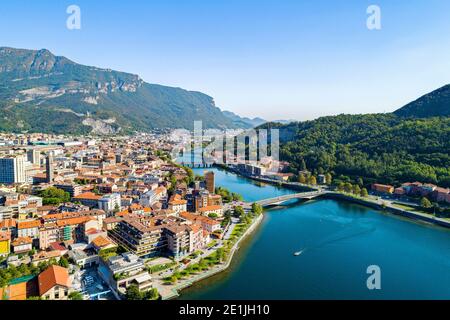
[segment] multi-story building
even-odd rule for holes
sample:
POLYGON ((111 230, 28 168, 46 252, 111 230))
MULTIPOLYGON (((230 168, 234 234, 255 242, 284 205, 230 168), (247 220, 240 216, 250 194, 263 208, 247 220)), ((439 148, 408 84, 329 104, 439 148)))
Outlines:
POLYGON ((195 203, 194 210, 197 211, 201 208, 205 207, 209 205, 209 192, 205 190, 198 192, 197 196, 196 194, 195 196, 194 205, 195 203))
POLYGON ((191 226, 184 223, 185 220, 173 217, 166 221, 162 221, 157 218, 141 218, 128 216, 122 219, 117 225, 109 234, 113 240, 126 248, 138 256, 147 258, 158 255, 167 255, 172 256, 178 259, 202 246, 205 242, 206 235, 203 235, 203 228, 200 223, 194 230, 191 226))
POLYGON ((21 221, 17 223, 17 237, 28 237, 32 239, 37 239, 39 236, 39 228, 41 225, 41 221, 38 219, 30 219, 32 220, 21 221))
POLYGON ((164 198, 167 197, 167 192, 166 188, 162 187, 147 192, 141 196, 140 200, 140 204, 147 207, 150 207, 164 198))
POLYGON ((114 211, 116 209, 120 211, 121 207, 121 198, 120 194, 115 193, 117 194, 111 194, 103 196, 102 198, 98 200, 98 207, 99 209, 109 213, 114 211))
POLYGON ((82 186, 75 184, 56 184, 55 187, 69 193, 71 197, 71 198, 76 197, 82 193, 82 186))
POLYGON ((48 183, 52 183, 54 179, 54 174, 53 169, 54 171, 53 164, 53 155, 50 153, 49 153, 46 159, 46 182, 48 183))
POLYGON ((57 226, 56 224, 47 224, 39 229, 39 247, 42 251, 43 250, 47 249, 52 243, 60 242, 61 238, 61 235, 64 235, 57 226))
POLYGON ((9 207, 0 206, 0 221, 8 219, 12 219, 14 214, 13 209, 9 207))
POLYGON ((125 217, 116 227, 116 228, 109 233, 112 239, 135 254, 141 257, 150 257, 162 254, 167 247, 167 243, 166 239, 162 237, 162 226, 148 225, 148 226, 143 223, 143 219, 132 217, 125 217))
POLYGON ((130 285, 135 284, 137 285, 140 291, 149 291, 153 286, 151 277, 145 269, 145 261, 137 256, 137 255, 129 253, 125 253, 119 256, 112 257, 98 268, 98 271, 102 279, 118 294, 125 294, 126 290, 130 285))
POLYGON ((208 198, 208 206, 221 206, 222 204, 222 197, 219 195, 214 194, 210 194, 208 198))
POLYGON ((166 237, 168 246, 167 248, 170 254, 176 259, 178 259, 193 251, 194 251, 193 247, 193 232, 191 228, 187 225, 178 224, 175 224, 164 227, 164 236, 166 237))
POLYGON ((215 191, 215 173, 211 171, 205 173, 205 180, 206 188, 210 193, 214 193, 215 191))
POLYGON ((6 184, 25 183, 26 181, 25 160, 24 156, 20 155, 15 156, 0 158, 0 183, 6 184))
POLYGON ((97 210, 74 213, 51 214, 42 218, 43 223, 39 229, 39 245, 40 249, 47 249, 52 243, 59 242, 70 242, 90 240, 96 236, 104 234, 96 232, 100 229, 106 216, 105 211, 97 210), (91 233, 94 229, 96 234, 91 233))
POLYGON ((372 190, 377 193, 391 194, 393 193, 395 189, 394 187, 390 185, 374 184, 372 186, 372 190))
POLYGON ((190 224, 199 224, 206 231, 210 233, 220 230, 221 226, 221 224, 217 221, 208 217, 200 215, 193 214, 188 212, 182 212, 181 214, 180 212, 180 217, 186 220, 190 224))
POLYGON ((182 199, 182 198, 179 194, 175 194, 177 195, 172 196, 168 203, 168 209, 173 211, 177 213, 187 211, 187 200, 182 199))
POLYGON ((200 208, 198 211, 201 215, 208 216, 213 214, 219 217, 223 215, 223 209, 221 205, 211 205, 213 206, 208 206, 200 208))
POLYGON ((96 208, 98 207, 98 203, 99 201, 102 197, 91 192, 86 192, 72 198, 73 203, 74 202, 78 202, 91 208, 96 208))
POLYGON ((32 250, 32 245, 33 241, 34 240, 29 237, 18 237, 12 241, 11 245, 13 249, 13 252, 18 254, 22 253, 25 253, 32 250))
POLYGON ((5 256, 9 255, 10 251, 10 246, 11 236, 9 232, 1 232, 0 230, 0 256, 5 256))
POLYGON ((40 153, 38 150, 34 149, 31 149, 27 150, 27 161, 33 164, 34 165, 39 166, 40 164, 40 153))

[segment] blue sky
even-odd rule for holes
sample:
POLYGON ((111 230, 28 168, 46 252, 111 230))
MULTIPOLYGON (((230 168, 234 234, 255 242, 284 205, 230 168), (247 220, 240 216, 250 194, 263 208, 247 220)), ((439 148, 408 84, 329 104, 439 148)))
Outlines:
POLYGON ((446 0, 373 1, 357 0, 317 0, 313 1, 253 0, 130 0, 126 1, 86 0, 15 0, 1 3, 0 12, 0 46, 6 46, 35 49, 46 48, 58 55, 63 55, 79 63, 114 69, 138 74, 147 82, 175 86, 206 93, 214 97, 219 107, 247 116, 259 116, 269 119, 312 119, 320 116, 344 113, 390 112, 419 96, 450 82, 450 2, 446 0), (372 4, 380 5, 382 16, 382 30, 371 31, 366 28, 366 8, 372 4), (82 15, 82 29, 69 31, 66 27, 66 8, 72 4, 79 5, 82 15))

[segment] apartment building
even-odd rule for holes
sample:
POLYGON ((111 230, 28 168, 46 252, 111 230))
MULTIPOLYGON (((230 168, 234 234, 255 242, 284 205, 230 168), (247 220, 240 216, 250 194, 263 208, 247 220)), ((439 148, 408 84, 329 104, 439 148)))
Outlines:
POLYGON ((169 201, 168 204, 168 209, 173 211, 177 213, 187 211, 187 200, 182 199, 181 195, 177 194, 173 196, 172 196, 169 201))
POLYGON ((118 210, 120 211, 121 207, 121 198, 120 194, 115 193, 117 194, 111 194, 103 196, 102 198, 98 200, 98 207, 99 209, 104 211, 110 213, 117 209, 118 210))
POLYGON ((79 196, 81 193, 82 195, 82 186, 75 184, 56 184, 55 187, 69 193, 71 197, 71 198, 79 196))
POLYGON ((145 261, 136 255, 131 253, 124 253, 124 254, 110 258, 107 263, 103 263, 99 266, 98 271, 103 280, 118 294, 125 294, 126 290, 130 285, 135 284, 137 285, 140 291, 149 291, 153 286, 151 277, 145 269, 145 261))
POLYGON ((0 231, 0 256, 5 256, 9 255, 10 251, 10 246, 11 236, 9 232, 4 232, 0 231))
POLYGON ((24 183, 27 181, 26 176, 25 163, 25 159, 23 155, 16 156, 11 156, 0 158, 0 183, 5 184, 9 184, 24 183))
POLYGON ((153 225, 146 223, 144 219, 140 218, 127 216, 123 218, 114 230, 110 231, 109 235, 113 240, 126 248, 135 254, 141 257, 150 257, 158 255, 164 252, 167 246, 167 240, 162 236, 163 230, 163 226, 159 225, 153 225))
POLYGON ((91 208, 96 208, 98 207, 98 203, 99 201, 102 197, 91 192, 86 192, 72 198, 73 203, 74 202, 78 202, 82 204, 91 208))
POLYGON ((208 206, 200 208, 198 211, 199 214, 206 216, 215 215, 218 217, 222 216, 223 214, 223 207, 220 205, 211 205, 213 206, 208 206))

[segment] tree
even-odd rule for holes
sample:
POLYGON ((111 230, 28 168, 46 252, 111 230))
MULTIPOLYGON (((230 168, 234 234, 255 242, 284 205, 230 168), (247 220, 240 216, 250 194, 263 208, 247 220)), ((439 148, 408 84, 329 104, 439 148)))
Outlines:
POLYGON ((243 198, 240 194, 236 193, 232 193, 232 200, 235 201, 242 201, 243 199, 243 198))
POLYGON ((126 289, 125 298, 126 296, 126 300, 143 300, 144 296, 140 290, 139 289, 137 285, 133 284, 132 284, 126 289))
POLYGON ((244 209, 240 206, 236 206, 234 209, 234 216, 238 218, 242 217, 245 213, 244 209))
POLYGON ((254 215, 258 215, 262 214, 263 210, 263 207, 260 205, 256 203, 253 203, 252 206, 252 213, 256 214, 254 215))
POLYGON ((310 185, 317 185, 317 181, 315 175, 314 177, 313 175, 309 177, 308 181, 310 185))
POLYGON ((157 289, 155 288, 153 288, 151 289, 145 293, 145 299, 148 300, 155 300, 159 299, 159 293, 157 289))
POLYGON ((300 171, 306 171, 307 169, 306 163, 303 157, 300 162, 300 171))
POLYGON ((357 184, 361 187, 365 186, 364 185, 364 182, 362 178, 360 176, 357 180, 357 184))
POLYGON ((345 189, 345 184, 342 182, 340 182, 337 187, 337 189, 339 192, 343 192, 345 189))
POLYGON ((188 185, 189 185, 195 181, 195 177, 194 173, 192 169, 188 167, 184 167, 184 169, 188 176, 188 185))
POLYGON ((368 192, 366 188, 362 188, 361 193, 361 197, 368 197, 368 192))
POLYGON ((76 291, 74 291, 70 293, 68 297, 71 300, 84 300, 83 297, 83 296, 80 292, 76 291))
POLYGON ((353 193, 356 195, 360 195, 361 193, 361 187, 360 189, 359 185, 354 185, 353 188, 353 193))
POLYGON ((424 196, 421 200, 421 207, 427 209, 432 208, 433 206, 429 199, 428 199, 425 197, 424 196))
POLYGON ((222 262, 225 257, 225 252, 223 248, 218 248, 216 251, 216 259, 220 262, 222 262))
POLYGON ((59 266, 66 268, 70 267, 69 266, 69 263, 67 259, 65 257, 61 257, 58 264, 59 264, 59 266))
POLYGON ((201 270, 203 270, 208 269, 208 265, 205 259, 203 258, 201 258, 198 263, 199 266, 201 270))
POLYGON ((68 202, 70 201, 70 195, 68 192, 64 192, 66 191, 54 187, 50 187, 40 192, 39 194, 43 199, 43 204, 46 205, 57 205, 61 203, 68 202))
POLYGON ((302 184, 306 184, 306 179, 305 175, 301 173, 298 178, 298 182, 302 184))
POLYGON ((348 182, 344 184, 344 191, 348 193, 351 193, 353 190, 353 185, 350 183, 348 182))
POLYGON ((329 173, 327 173, 325 177, 326 183, 327 185, 331 185, 332 183, 332 175, 329 173))

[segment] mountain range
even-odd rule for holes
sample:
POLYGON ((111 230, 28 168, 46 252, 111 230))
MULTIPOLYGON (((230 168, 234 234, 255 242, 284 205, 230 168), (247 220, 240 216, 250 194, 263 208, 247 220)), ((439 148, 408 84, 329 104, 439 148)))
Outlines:
MULTIPOLYGON (((232 112, 223 111, 216 106, 213 98, 203 93, 155 84, 146 83, 137 75, 78 64, 64 57, 56 56, 47 50, 31 50, 0 47, 0 131, 68 133, 83 134, 89 133, 104 134, 127 133, 162 128, 182 128, 191 129, 195 120, 202 120, 205 128, 252 128, 266 123, 265 119, 241 117, 232 112)), ((447 85, 414 101, 394 112, 395 116, 406 118, 423 118, 441 116, 450 116, 450 85, 447 85)), ((293 121, 273 121, 285 124, 293 121)))
POLYGON ((88 133, 111 134, 122 132, 142 131, 159 128, 192 128, 195 120, 202 120, 205 128, 247 128, 253 126, 249 121, 243 120, 238 116, 231 117, 216 106, 213 98, 203 93, 159 85, 146 83, 137 75, 78 64, 64 57, 56 56, 47 50, 29 50, 0 47, 0 107, 1 113, 0 130, 11 131, 32 131, 62 133, 88 133))

